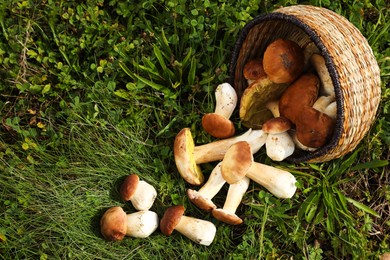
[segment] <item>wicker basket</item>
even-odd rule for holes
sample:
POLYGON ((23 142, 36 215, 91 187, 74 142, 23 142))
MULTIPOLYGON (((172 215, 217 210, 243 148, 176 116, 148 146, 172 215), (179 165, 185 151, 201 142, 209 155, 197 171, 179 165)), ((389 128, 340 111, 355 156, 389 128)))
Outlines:
POLYGON ((235 88, 239 97, 247 86, 246 81, 243 76, 243 67, 249 59, 257 57, 264 52, 267 45, 277 38, 283 38, 293 40, 301 46, 304 46, 310 42, 314 42, 324 57, 335 88, 337 107, 337 119, 335 131, 329 142, 324 146, 313 152, 297 151, 286 159, 291 162, 322 162, 341 157, 354 149, 366 134, 374 120, 380 100, 381 93, 379 68, 370 46, 358 29, 345 18, 329 10, 318 7, 302 5, 279 8, 272 13, 256 17, 245 26, 234 48, 230 67, 231 83, 235 88))

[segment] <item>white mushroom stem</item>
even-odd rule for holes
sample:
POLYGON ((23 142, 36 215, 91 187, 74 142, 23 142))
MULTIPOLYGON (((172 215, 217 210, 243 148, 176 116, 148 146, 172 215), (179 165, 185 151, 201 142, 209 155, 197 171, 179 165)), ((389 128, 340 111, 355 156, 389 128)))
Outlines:
POLYGON ((309 147, 304 145, 297 139, 296 132, 291 130, 290 135, 292 138, 296 148, 306 151, 314 151, 318 149, 319 148, 309 147))
POLYGON ((254 130, 250 129, 242 135, 217 141, 203 145, 195 146, 194 151, 194 157, 196 164, 199 164, 214 161, 222 160, 226 152, 230 147, 232 145, 237 142, 241 141, 245 141, 249 143, 252 149, 252 152, 255 153, 264 145, 268 135, 261 130, 254 130))
POLYGON ((311 56, 310 60, 315 69, 316 70, 321 82, 322 86, 320 89, 320 95, 329 96, 335 96, 335 92, 331 77, 330 76, 325 60, 323 56, 315 53, 311 56))
POLYGON ((327 106, 328 106, 333 102, 335 101, 335 97, 333 96, 320 96, 313 105, 313 108, 323 113, 327 106))
POLYGON ((230 184, 225 202, 223 208, 224 211, 231 214, 235 214, 236 211, 241 202, 243 197, 249 186, 250 179, 246 177, 245 177, 238 182, 233 184, 230 184))
POLYGON ((279 100, 273 100, 266 103, 266 108, 272 113, 275 118, 280 117, 279 106, 279 100))
POLYGON ((228 83, 224 83, 217 86, 215 93, 216 100, 215 113, 225 117, 225 118, 229 119, 234 111, 235 108, 237 104, 237 95, 235 89, 228 83))
POLYGON ((198 193, 207 198, 211 199, 219 192, 226 181, 225 180, 222 176, 221 171, 221 163, 218 163, 211 173, 208 180, 207 181, 198 191, 198 193))
POLYGON ((246 174, 247 178, 248 177, 265 188, 271 193, 275 196, 279 198, 291 198, 295 193, 297 187, 295 186, 296 181, 295 177, 289 172, 273 167, 259 163, 254 162, 246 174))
POLYGON ((209 246, 213 241, 216 233, 216 229, 215 225, 211 222, 191 217, 186 216, 182 216, 178 224, 175 228, 176 230, 191 240, 199 244, 209 246))
POLYGON ((157 192, 153 186, 146 182, 142 180, 138 182, 138 185, 134 194, 130 199, 131 202, 135 209, 140 210, 147 210, 151 208, 157 195, 157 192))
POLYGON ((127 228, 126 235, 129 236, 137 238, 145 238, 151 235, 157 228, 159 223, 158 216, 155 212, 151 211, 138 211, 138 212, 127 214, 127 228))
POLYGON ((334 102, 333 102, 327 106, 323 112, 325 114, 326 114, 333 119, 336 120, 337 116, 337 104, 335 100, 334 102))
POLYGON ((295 149, 295 145, 293 140, 289 134, 287 133, 289 132, 284 132, 282 133, 272 134, 268 134, 265 145, 266 147, 266 152, 268 157, 275 161, 282 161, 289 156, 292 155, 295 149))

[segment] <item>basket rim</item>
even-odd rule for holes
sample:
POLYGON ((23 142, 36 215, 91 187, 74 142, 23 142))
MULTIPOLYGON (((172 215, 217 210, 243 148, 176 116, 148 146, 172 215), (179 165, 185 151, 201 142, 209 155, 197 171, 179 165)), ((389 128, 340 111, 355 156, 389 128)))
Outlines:
POLYGON ((330 53, 321 40, 317 32, 295 16, 289 14, 278 12, 277 10, 271 13, 264 14, 257 16, 246 24, 242 30, 237 40, 232 53, 229 71, 230 75, 229 80, 230 84, 234 86, 236 66, 236 62, 239 57, 241 48, 251 29, 260 23, 274 20, 283 21, 291 23, 304 31, 319 49, 325 60, 335 91, 337 107, 337 118, 333 135, 327 144, 312 152, 300 150, 296 150, 293 155, 289 156, 285 161, 296 163, 309 161, 325 155, 337 146, 342 135, 343 129, 344 116, 345 116, 343 104, 345 104, 338 73, 335 65, 330 55, 330 53))

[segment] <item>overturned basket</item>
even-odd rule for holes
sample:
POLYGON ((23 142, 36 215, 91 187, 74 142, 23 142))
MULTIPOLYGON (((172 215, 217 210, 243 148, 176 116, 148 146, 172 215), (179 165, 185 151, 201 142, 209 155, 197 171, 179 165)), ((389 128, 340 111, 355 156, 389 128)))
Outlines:
POLYGON ((356 27, 345 18, 329 10, 318 7, 302 5, 297 5, 278 9, 272 13, 257 17, 245 26, 235 46, 230 67, 230 82, 235 88, 239 97, 247 86, 246 80, 243 76, 243 67, 248 60, 259 56, 271 42, 278 38, 291 39, 301 46, 305 46, 310 42, 314 42, 324 57, 335 89, 337 108, 337 120, 334 134, 328 143, 314 152, 298 151, 286 159, 291 162, 324 162, 340 157, 353 150, 366 134, 374 120, 380 100, 380 73, 378 65, 371 49, 367 41, 356 27))

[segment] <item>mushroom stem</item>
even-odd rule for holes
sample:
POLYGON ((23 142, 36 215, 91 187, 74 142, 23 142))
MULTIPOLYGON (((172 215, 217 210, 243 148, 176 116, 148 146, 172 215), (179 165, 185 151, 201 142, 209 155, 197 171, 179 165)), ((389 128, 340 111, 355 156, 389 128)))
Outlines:
POLYGON ((315 53, 311 56, 310 60, 316 71, 321 81, 321 84, 320 95, 331 96, 335 96, 335 92, 332 80, 326 64, 325 59, 322 55, 315 53))
POLYGON ((267 138, 265 143, 267 156, 273 160, 274 161, 282 161, 289 156, 292 155, 295 149, 295 145, 293 140, 290 135, 286 132, 282 132, 282 133, 273 134, 269 134, 267 138))
POLYGON ((191 240, 199 244, 209 246, 212 242, 215 236, 216 231, 216 227, 212 222, 191 217, 186 216, 182 216, 179 222, 175 228, 177 231, 191 240))
POLYGON ((235 214, 236 211, 241 202, 243 197, 249 186, 250 179, 246 177, 245 177, 238 182, 233 184, 230 184, 225 202, 223 208, 223 210, 232 214, 235 214))
POLYGON ((228 83, 225 83, 218 85, 215 92, 216 104, 214 113, 221 115, 228 119, 231 117, 237 104, 237 95, 235 89, 228 83))
POLYGON ((216 205, 212 202, 212 198, 220 191, 222 187, 226 182, 221 173, 221 161, 213 170, 210 175, 206 183, 197 191, 190 189, 187 190, 187 194, 192 203, 193 203, 198 207, 204 210, 209 211, 216 208, 216 205))
POLYGON ((137 238, 145 238, 152 234, 157 228, 159 223, 158 216, 155 212, 147 210, 143 211, 139 211, 134 213, 128 214, 127 215, 127 228, 126 235, 129 236, 137 238))
POLYGON ((266 108, 272 113, 275 118, 280 117, 279 106, 279 100, 271 100, 266 103, 266 108))
POLYGON ((254 130, 250 129, 242 135, 230 138, 217 141, 199 146, 195 146, 194 151, 194 156, 196 164, 199 164, 214 161, 222 160, 226 152, 230 147, 232 145, 237 142, 241 141, 245 141, 249 143, 252 148, 253 153, 256 153, 265 143, 267 136, 262 130, 254 130))
POLYGON ((135 209, 140 210, 146 210, 150 209, 153 204, 155 199, 157 196, 157 192, 154 187, 145 181, 140 181, 139 180, 138 185, 134 194, 131 198, 130 200, 135 209))

